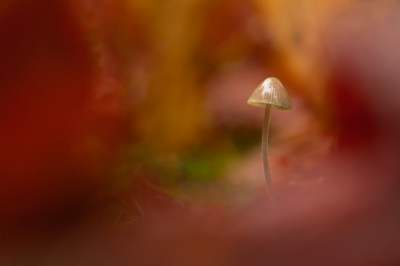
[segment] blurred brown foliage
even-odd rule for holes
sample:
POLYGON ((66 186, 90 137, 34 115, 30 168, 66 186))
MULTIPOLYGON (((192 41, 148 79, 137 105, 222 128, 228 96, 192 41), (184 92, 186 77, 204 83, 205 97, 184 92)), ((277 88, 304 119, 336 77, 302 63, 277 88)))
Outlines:
POLYGON ((68 265, 265 265, 397 265, 399 261, 397 174, 398 132, 398 43, 399 1, 370 1, 206 0, 168 1, 120 0, 11 0, 0 2, 0 221, 0 261, 23 265, 57 265, 62 260, 68 265), (263 111, 245 104, 254 88, 267 76, 276 76, 283 82, 292 98, 294 107, 291 112, 273 113, 271 119, 271 170, 281 206, 275 210, 265 201, 261 162, 258 148, 263 111), (103 226, 111 223, 123 228, 122 232, 103 226))

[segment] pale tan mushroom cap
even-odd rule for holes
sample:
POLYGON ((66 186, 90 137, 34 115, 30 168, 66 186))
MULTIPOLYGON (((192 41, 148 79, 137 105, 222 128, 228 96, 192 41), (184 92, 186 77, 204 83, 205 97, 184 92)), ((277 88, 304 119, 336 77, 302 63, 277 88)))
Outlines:
POLYGON ((292 109, 292 104, 289 96, 285 89, 281 83, 277 78, 270 77, 260 84, 254 91, 247 102, 249 104, 258 107, 264 107, 269 104, 271 108, 284 110, 288 110, 292 109))

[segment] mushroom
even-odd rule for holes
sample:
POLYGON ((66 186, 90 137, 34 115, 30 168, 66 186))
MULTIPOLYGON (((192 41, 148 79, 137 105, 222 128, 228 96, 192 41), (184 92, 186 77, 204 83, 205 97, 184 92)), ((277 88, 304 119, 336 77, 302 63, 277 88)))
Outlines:
POLYGON ((273 189, 270 175, 269 171, 267 151, 268 149, 268 140, 269 120, 270 110, 271 108, 283 110, 291 110, 292 104, 289 96, 285 89, 281 83, 277 78, 270 77, 260 84, 254 91, 247 102, 249 104, 258 107, 265 107, 265 112, 263 129, 262 136, 262 156, 264 172, 266 183, 267 189, 271 202, 275 203, 275 197, 273 189))

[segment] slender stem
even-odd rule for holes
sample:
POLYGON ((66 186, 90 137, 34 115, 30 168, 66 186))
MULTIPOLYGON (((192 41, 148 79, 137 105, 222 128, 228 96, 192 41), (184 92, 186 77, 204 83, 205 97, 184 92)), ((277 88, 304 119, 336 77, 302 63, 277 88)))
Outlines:
POLYGON ((265 109, 265 113, 264 120, 262 136, 262 157, 264 172, 268 194, 270 199, 272 203, 275 203, 275 196, 272 185, 269 168, 268 161, 268 141, 269 127, 270 105, 267 105, 265 109))

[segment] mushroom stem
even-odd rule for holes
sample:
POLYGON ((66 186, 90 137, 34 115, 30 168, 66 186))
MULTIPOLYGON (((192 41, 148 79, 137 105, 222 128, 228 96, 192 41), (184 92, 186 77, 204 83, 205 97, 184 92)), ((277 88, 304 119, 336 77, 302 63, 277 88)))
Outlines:
POLYGON ((271 203, 275 203, 275 196, 272 185, 271 179, 268 162, 268 144, 269 124, 269 120, 271 105, 267 104, 265 108, 265 112, 263 128, 262 137, 262 147, 261 145, 262 153, 262 158, 263 162, 264 174, 266 182, 267 190, 271 203))

